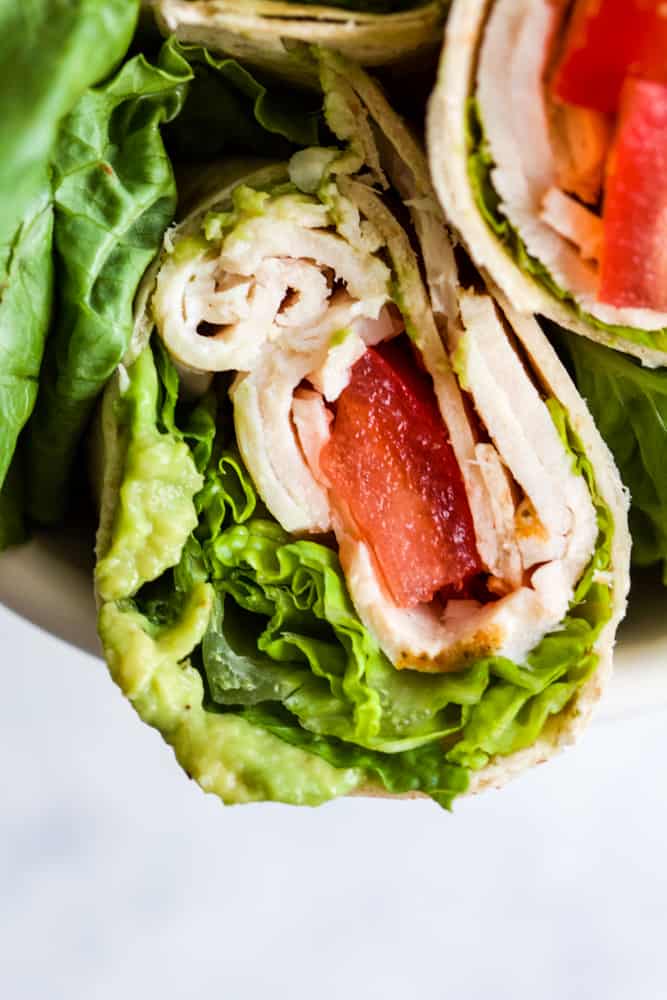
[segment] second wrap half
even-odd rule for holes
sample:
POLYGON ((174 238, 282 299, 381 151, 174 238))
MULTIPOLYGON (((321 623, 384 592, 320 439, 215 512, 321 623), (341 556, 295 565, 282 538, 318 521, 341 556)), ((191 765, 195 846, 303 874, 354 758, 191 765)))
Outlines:
POLYGON ((617 22, 622 9, 639 44, 646 18, 658 17, 657 5, 636 2, 588 4, 573 0, 454 0, 447 23, 437 83, 431 99, 428 120, 428 142, 433 181, 445 211, 473 257, 520 311, 543 316, 571 331, 639 358, 651 368, 667 362, 667 310, 661 209, 665 179, 662 164, 667 133, 667 89, 660 83, 634 77, 635 63, 623 68, 622 55, 633 44, 617 44, 605 55, 603 38, 617 38, 626 28, 617 22), (596 93, 616 69, 625 81, 622 92, 596 93), (572 100, 572 62, 586 78, 572 100))

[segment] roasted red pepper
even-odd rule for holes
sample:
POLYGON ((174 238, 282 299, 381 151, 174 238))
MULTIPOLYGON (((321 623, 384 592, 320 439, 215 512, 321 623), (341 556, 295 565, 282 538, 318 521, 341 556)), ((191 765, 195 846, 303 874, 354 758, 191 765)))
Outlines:
POLYGON ((667 83, 667 10, 661 0, 578 0, 570 16, 561 52, 552 81, 552 91, 555 97, 565 102, 605 112, 615 112, 618 108, 621 91, 626 76, 631 75, 667 83))
POLYGON ((347 506, 362 537, 370 547, 395 602, 403 608, 430 601, 440 589, 462 590, 466 582, 481 571, 471 514, 461 473, 438 407, 430 378, 420 371, 411 352, 392 342, 367 351, 354 367, 350 383, 338 399, 331 437, 321 454, 320 463, 331 484, 334 495, 347 506))
POLYGON ((598 299, 614 306, 646 308, 667 312, 667 85, 628 77, 624 86, 616 140, 609 159, 603 210, 603 242, 598 299))

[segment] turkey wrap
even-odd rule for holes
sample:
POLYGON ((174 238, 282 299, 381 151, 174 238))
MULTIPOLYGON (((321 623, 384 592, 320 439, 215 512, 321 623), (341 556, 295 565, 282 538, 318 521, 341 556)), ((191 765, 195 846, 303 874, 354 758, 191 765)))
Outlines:
POLYGON ((274 162, 227 161, 205 173, 195 206, 170 230, 138 296, 133 340, 104 397, 92 447, 101 491, 96 574, 100 635, 111 673, 145 721, 159 729, 190 776, 227 802, 269 799, 312 805, 342 794, 426 794, 447 807, 455 796, 495 784, 548 757, 578 735, 609 679, 615 630, 625 608, 629 554, 626 499, 612 460, 578 394, 536 322, 514 309, 500 291, 488 289, 461 250, 455 252, 431 186, 424 152, 370 77, 337 54, 313 51, 323 99, 322 142, 274 162))

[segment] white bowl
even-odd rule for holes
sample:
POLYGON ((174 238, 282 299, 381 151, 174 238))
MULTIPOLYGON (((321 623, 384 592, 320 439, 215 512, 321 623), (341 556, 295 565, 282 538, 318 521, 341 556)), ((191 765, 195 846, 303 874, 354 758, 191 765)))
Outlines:
MULTIPOLYGON (((30 542, 0 555, 0 602, 41 628, 82 649, 99 656, 100 650, 96 632, 96 615, 92 589, 93 543, 91 528, 69 528, 58 533, 39 534, 30 542)), ((596 715, 596 719, 613 719, 627 716, 667 705, 667 593, 657 572, 635 574, 628 616, 619 631, 613 681, 596 715)))

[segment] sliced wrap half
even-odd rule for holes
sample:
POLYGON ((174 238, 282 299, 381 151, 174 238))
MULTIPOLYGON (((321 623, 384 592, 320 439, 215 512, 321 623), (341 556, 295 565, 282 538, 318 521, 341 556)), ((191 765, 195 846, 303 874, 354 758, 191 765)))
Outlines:
POLYGON ((654 35, 649 18, 660 18, 659 4, 610 0, 595 5, 582 0, 454 0, 447 23, 437 83, 429 104, 428 147, 434 185, 444 208, 478 266, 488 274, 521 313, 547 316, 567 329, 636 356, 649 367, 664 364, 667 357, 667 298, 664 268, 662 201, 667 179, 662 163, 667 135, 667 88, 651 79, 651 68, 636 55, 654 35), (596 93, 611 72, 619 78, 607 94, 596 93))
POLYGON ((291 50, 297 44, 307 43, 334 48, 363 65, 374 67, 412 62, 437 49, 446 3, 442 0, 334 0, 330 4, 284 0, 152 0, 152 6, 161 29, 167 34, 175 34, 180 41, 204 45, 215 52, 222 52, 296 82, 317 82, 308 65, 294 59, 291 50))
POLYGON ((578 734, 609 678, 615 630, 625 608, 629 554, 626 501, 615 467, 584 405, 537 324, 485 289, 465 260, 455 258, 420 148, 366 73, 336 55, 316 51, 326 119, 335 143, 296 151, 289 161, 249 167, 228 163, 210 193, 165 238, 163 252, 143 284, 132 348, 106 392, 94 449, 102 483, 96 578, 100 634, 112 674, 144 720, 160 729, 189 775, 227 802, 271 799, 311 805, 345 793, 430 795, 443 805, 545 759, 578 734))

